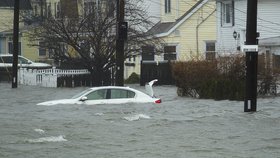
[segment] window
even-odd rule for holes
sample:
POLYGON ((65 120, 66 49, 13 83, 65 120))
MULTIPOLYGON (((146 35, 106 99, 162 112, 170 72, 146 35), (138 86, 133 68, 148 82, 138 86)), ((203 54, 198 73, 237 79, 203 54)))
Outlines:
POLYGON ((78 16, 78 4, 77 0, 60 0, 60 12, 61 12, 59 16, 62 17, 73 18, 77 18, 78 16))
POLYGON ((275 68, 279 69, 280 67, 280 55, 274 54, 273 55, 273 68, 275 68))
POLYGON ((88 15, 92 14, 95 9, 96 3, 95 2, 87 1, 88 2, 84 2, 84 16, 88 16, 88 15))
POLYGON ((165 0, 165 13, 171 13, 171 0, 165 0))
POLYGON ((1 61, 0 62, 3 63, 13 63, 13 57, 7 57, 3 56, 2 58, 1 56, 1 61))
POLYGON ((209 42, 206 42, 206 60, 214 60, 215 58, 215 42, 213 41, 209 42))
MULTIPOLYGON (((13 54, 13 42, 9 41, 11 42, 8 42, 8 50, 9 54, 13 54)), ((18 55, 21 55, 21 42, 18 42, 18 55)))
POLYGON ((56 18, 60 18, 61 16, 61 7, 60 2, 56 3, 55 4, 55 16, 56 18))
MULTIPOLYGON (((13 56, 2 56, 4 57, 0 57, 0 63, 13 63, 13 56)), ((19 56, 18 59, 18 63, 21 64, 28 64, 29 62, 30 61, 24 58, 19 56)))
POLYGON ((233 26, 234 24, 234 2, 232 1, 225 1, 227 2, 222 2, 221 5, 222 6, 221 9, 222 9, 221 14, 221 18, 222 26, 233 26))
POLYGON ((111 99, 115 99, 128 98, 134 98, 135 94, 134 92, 128 90, 118 89, 111 89, 111 99))
POLYGON ((176 46, 165 46, 164 49, 164 60, 176 60, 177 59, 176 46))
POLYGON ((52 16, 51 9, 51 3, 48 3, 47 8, 47 17, 51 17, 52 16))
POLYGON ((82 40, 84 41, 80 42, 80 45, 81 49, 85 50, 86 51, 90 52, 90 43, 87 41, 82 40))
POLYGON ((46 56, 47 55, 45 46, 45 42, 39 42, 39 56, 46 56))
POLYGON ((155 51, 153 46, 143 46, 142 49, 142 60, 145 60, 154 61, 154 57, 155 51))
POLYGON ((90 100, 95 100, 106 99, 106 94, 107 90, 105 89, 100 89, 102 90, 97 90, 92 92, 87 95, 87 99, 90 100))
POLYGON ((136 55, 133 55, 133 60, 135 63, 136 59, 136 55))
POLYGON ((107 6, 106 4, 107 9, 106 7, 108 15, 110 17, 114 17, 115 9, 115 2, 113 1, 107 1, 107 6))
POLYGON ((131 61, 135 62, 136 60, 136 55, 132 55, 134 56, 129 56, 128 59, 129 62, 133 62, 131 61))
POLYGON ((36 4, 34 7, 34 12, 35 16, 38 16, 38 9, 36 4))

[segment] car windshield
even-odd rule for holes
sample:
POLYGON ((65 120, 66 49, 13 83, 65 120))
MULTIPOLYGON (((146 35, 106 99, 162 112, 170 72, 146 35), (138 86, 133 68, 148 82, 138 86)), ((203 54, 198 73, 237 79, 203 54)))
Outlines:
POLYGON ((18 57, 18 62, 22 64, 28 64, 30 62, 26 59, 21 57, 18 57))
POLYGON ((93 89, 88 89, 86 90, 85 90, 77 94, 70 99, 75 99, 80 97, 92 90, 93 89))

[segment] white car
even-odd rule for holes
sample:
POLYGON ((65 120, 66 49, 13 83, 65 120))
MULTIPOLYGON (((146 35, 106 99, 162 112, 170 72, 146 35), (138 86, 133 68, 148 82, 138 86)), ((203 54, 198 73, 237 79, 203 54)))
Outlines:
MULTIPOLYGON (((51 68, 52 66, 50 64, 44 63, 35 62, 31 61, 31 60, 19 55, 18 58, 18 65, 19 67, 28 68, 51 68)), ((11 68, 13 64, 13 55, 11 54, 0 54, 0 69, 1 67, 4 68, 11 68)))
POLYGON ((74 96, 70 99, 65 99, 48 101, 36 104, 39 105, 43 105, 48 106, 60 104, 84 104, 88 105, 103 104, 113 104, 134 103, 161 103, 161 99, 154 96, 152 86, 158 80, 154 80, 146 84, 146 90, 148 94, 147 94, 135 89, 127 87, 115 86, 110 86, 96 87, 90 88, 74 96))

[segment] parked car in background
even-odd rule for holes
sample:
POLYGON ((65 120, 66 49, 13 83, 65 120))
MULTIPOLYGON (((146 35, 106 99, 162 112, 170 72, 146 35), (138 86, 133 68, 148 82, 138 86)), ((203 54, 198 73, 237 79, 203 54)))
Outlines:
POLYGON ((40 103, 36 104, 38 105, 42 105, 49 106, 60 104, 84 104, 88 105, 103 104, 114 104, 135 103, 161 103, 161 99, 154 96, 152 88, 153 84, 158 80, 153 80, 146 85, 146 89, 147 93, 142 92, 138 90, 128 87, 114 86, 110 86, 96 87, 90 88, 74 96, 70 99, 64 99, 48 101, 40 103))
MULTIPOLYGON (((53 66, 51 65, 46 63, 34 62, 29 59, 26 58, 20 55, 18 57, 18 65, 19 67, 28 68, 50 68, 53 66)), ((11 54, 0 54, 0 68, 8 68, 12 67, 13 63, 13 55, 11 54)))

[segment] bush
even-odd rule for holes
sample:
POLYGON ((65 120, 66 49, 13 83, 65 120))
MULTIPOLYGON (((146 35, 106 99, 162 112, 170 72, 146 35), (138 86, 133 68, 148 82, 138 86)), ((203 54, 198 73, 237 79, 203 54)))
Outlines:
POLYGON ((129 76, 129 78, 125 80, 126 85, 127 84, 131 84, 140 83, 140 76, 134 72, 129 76))
POLYGON ((244 100, 245 80, 245 63, 243 57, 234 57, 226 58, 222 57, 217 60, 213 61, 200 60, 196 61, 180 62, 173 63, 172 68, 173 76, 175 80, 177 88, 179 88, 178 95, 196 97, 208 99, 213 99, 220 100, 224 99, 237 100, 244 100))

